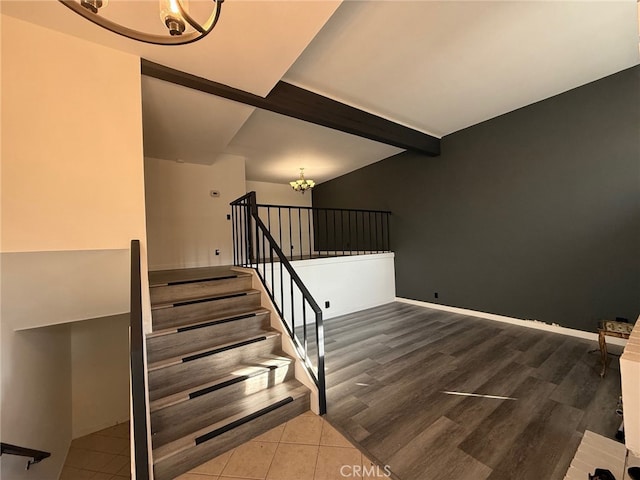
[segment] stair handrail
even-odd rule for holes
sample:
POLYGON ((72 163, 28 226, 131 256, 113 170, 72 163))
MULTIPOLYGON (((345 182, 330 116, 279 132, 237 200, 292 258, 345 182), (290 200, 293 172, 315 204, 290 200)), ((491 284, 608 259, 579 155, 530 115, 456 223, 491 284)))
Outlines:
POLYGON ((130 321, 130 364, 132 396, 134 454, 135 464, 135 480, 149 480, 149 453, 147 424, 146 389, 144 358, 144 339, 142 307, 141 265, 140 256, 140 241, 133 239, 131 243, 130 321))
MULTIPOLYGON (((304 366, 318 388, 319 412, 323 416, 327 411, 326 394, 324 336, 323 318, 321 309, 285 255, 267 227, 259 217, 255 190, 231 202, 232 207, 244 207, 246 210, 244 219, 240 220, 244 238, 239 238, 234 227, 234 264, 240 266, 249 266, 255 269, 279 314, 284 319, 284 307, 279 309, 275 296, 275 291, 270 288, 264 274, 260 274, 259 266, 260 262, 260 233, 268 241, 273 273, 273 260, 272 253, 275 253, 281 264, 287 271, 292 281, 301 293, 303 300, 303 311, 305 300, 314 312, 317 356, 317 374, 308 362, 308 353, 305 345, 300 345, 295 336, 293 318, 291 330, 285 321, 283 325, 294 343, 304 356, 304 366), (249 217, 253 219, 256 227, 254 248, 252 229, 249 217), (245 247, 237 244, 241 239, 246 243, 245 247), (236 250, 245 248, 246 256, 236 250)), ((302 320, 306 338, 306 315, 302 320)), ((293 307, 293 290, 292 293, 292 309, 293 307)), ((237 218, 233 218, 235 226, 237 218)), ((267 259, 263 258, 264 263, 267 259)))
POLYGON ((0 456, 4 454, 28 457, 32 459, 27 461, 26 470, 29 470, 30 466, 39 462, 51 456, 51 453, 44 451, 22 447, 6 443, 0 443, 0 456))

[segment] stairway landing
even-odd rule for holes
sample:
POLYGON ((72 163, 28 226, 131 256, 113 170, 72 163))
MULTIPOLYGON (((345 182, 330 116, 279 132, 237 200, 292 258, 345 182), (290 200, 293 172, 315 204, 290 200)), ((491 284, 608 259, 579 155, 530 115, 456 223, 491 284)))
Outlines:
POLYGON ((183 269, 176 269, 153 271, 149 271, 149 283, 151 287, 155 286, 179 283, 184 283, 210 279, 219 279, 231 277, 237 274, 237 270, 233 270, 231 266, 211 266, 207 267, 203 267, 183 269))

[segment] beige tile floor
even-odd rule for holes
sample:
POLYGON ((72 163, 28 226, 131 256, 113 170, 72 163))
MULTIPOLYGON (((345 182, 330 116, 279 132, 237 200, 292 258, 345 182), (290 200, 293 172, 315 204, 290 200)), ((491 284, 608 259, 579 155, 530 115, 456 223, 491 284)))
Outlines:
POLYGON ((200 466, 181 476, 176 480, 343 480, 347 479, 358 480, 380 478, 387 478, 383 469, 378 468, 347 440, 322 418, 311 412, 307 412, 272 430, 200 466), (366 467, 367 475, 362 476, 363 468, 366 467))
POLYGON ((60 480, 124 480, 130 478, 130 457, 129 434, 129 423, 123 423, 95 433, 73 440, 63 468, 60 480))
MULTIPOLYGON (((311 412, 307 412, 224 454, 180 476, 177 480, 362 480, 386 478, 385 471, 369 460, 325 420, 311 412)), ((122 480, 130 478, 129 427, 126 423, 74 440, 69 451, 60 480, 122 480)))

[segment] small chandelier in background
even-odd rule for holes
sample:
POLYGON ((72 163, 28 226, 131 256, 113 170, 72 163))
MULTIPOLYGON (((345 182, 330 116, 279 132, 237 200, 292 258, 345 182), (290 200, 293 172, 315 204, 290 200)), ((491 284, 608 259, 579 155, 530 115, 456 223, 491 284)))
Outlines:
POLYGON ((305 179, 304 174, 304 168, 300 168, 300 179, 290 182, 291 187, 296 191, 300 191, 303 195, 307 190, 311 190, 315 186, 315 182, 312 180, 305 179))
POLYGON ((159 0, 160 21, 167 29, 167 35, 161 35, 139 31, 119 24, 100 15, 100 10, 106 8, 109 0, 58 0, 64 5, 88 20, 108 30, 131 39, 152 44, 165 45, 182 45, 194 42, 203 38, 212 31, 219 19, 222 4, 224 0, 211 0, 214 6, 210 16, 201 26, 187 11, 185 0, 159 0))

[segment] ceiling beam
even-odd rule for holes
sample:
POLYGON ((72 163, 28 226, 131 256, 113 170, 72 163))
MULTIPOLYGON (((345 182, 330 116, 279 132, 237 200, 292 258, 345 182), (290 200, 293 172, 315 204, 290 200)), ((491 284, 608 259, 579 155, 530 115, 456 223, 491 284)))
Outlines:
POLYGON ((440 153, 440 139, 339 102, 282 81, 278 82, 269 94, 265 98, 229 86, 142 59, 141 64, 141 74, 263 109, 386 144, 436 157, 440 153))

